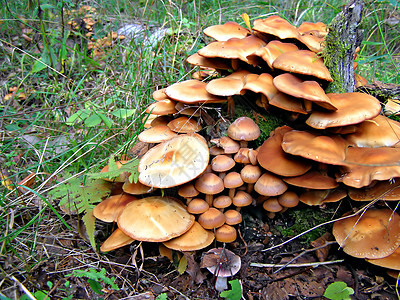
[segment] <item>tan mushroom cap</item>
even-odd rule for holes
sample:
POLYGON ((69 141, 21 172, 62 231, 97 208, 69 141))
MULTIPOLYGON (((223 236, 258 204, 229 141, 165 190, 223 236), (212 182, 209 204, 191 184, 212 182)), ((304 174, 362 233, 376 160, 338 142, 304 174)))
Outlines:
POLYGON ((232 200, 233 205, 237 207, 243 207, 251 205, 253 200, 252 196, 248 193, 244 191, 237 191, 232 200))
POLYGON ((238 224, 242 222, 242 216, 239 211, 231 209, 224 212, 226 223, 226 224, 230 225, 234 225, 238 224))
POLYGON ((250 63, 248 57, 260 48, 265 46, 266 44, 263 40, 253 35, 240 39, 236 38, 232 38, 226 41, 217 42, 213 42, 204 47, 198 51, 199 55, 210 58, 215 57, 225 58, 230 59, 239 59, 247 63, 250 63))
POLYGON ((160 143, 168 140, 176 136, 177 134, 171 130, 168 126, 164 125, 156 125, 158 126, 151 127, 145 130, 138 135, 138 137, 139 141, 147 143, 160 143))
POLYGON ((131 244, 134 240, 123 232, 123 231, 118 228, 103 242, 103 243, 100 248, 100 251, 105 252, 111 251, 124 246, 131 244))
POLYGON ((181 186, 180 187, 178 190, 178 195, 184 198, 191 198, 196 197, 199 193, 192 182, 188 182, 181 186))
POLYGON ((270 105, 280 108, 284 110, 293 112, 301 114, 308 114, 308 113, 303 104, 304 102, 299 99, 286 94, 278 91, 278 92, 269 102, 270 105))
POLYGON ((230 188, 228 189, 235 188, 236 188, 242 185, 243 185, 243 181, 239 173, 234 171, 230 172, 225 176, 223 180, 225 188, 230 188))
POLYGON ((220 70, 227 70, 232 69, 231 62, 230 60, 221 58, 209 58, 202 56, 197 53, 195 53, 188 57, 186 61, 190 64, 192 65, 204 67, 208 68, 212 68, 220 70))
POLYGON ((284 152, 281 145, 283 140, 284 135, 293 130, 287 126, 283 126, 278 128, 277 128, 272 132, 272 136, 267 139, 262 145, 259 149, 257 157, 258 162, 260 166, 269 171, 275 174, 283 176, 298 176, 303 174, 307 172, 311 167, 311 163, 304 159, 284 152))
POLYGON ((311 51, 307 50, 298 50, 284 53, 276 58, 273 64, 273 68, 304 75, 308 75, 313 76, 330 82, 334 81, 330 75, 329 71, 324 64, 323 59, 319 58, 317 54, 311 51))
POLYGON ((223 213, 219 210, 215 208, 211 207, 207 211, 200 215, 198 221, 201 226, 206 229, 212 229, 217 228, 221 226, 225 223, 225 217, 223 213))
POLYGON ((119 227, 124 233, 132 238, 140 241, 159 242, 166 241, 181 235, 190 229, 194 222, 194 216, 188 213, 185 207, 180 204, 176 198, 155 196, 136 200, 128 204, 119 216, 117 221, 119 227))
POLYGON ((300 201, 299 197, 295 192, 291 191, 287 191, 280 195, 279 195, 277 199, 279 204, 284 207, 291 208, 297 206, 300 201))
POLYGON ((345 136, 345 138, 351 145, 359 147, 373 147, 371 148, 387 146, 388 147, 395 146, 400 147, 400 123, 387 117, 382 115, 379 115, 374 118, 370 120, 367 120, 359 124, 355 132, 351 134, 345 136))
POLYGON ((343 182, 345 185, 358 188, 369 185, 372 181, 377 180, 382 181, 397 177, 400 177, 400 166, 398 162, 400 161, 400 148, 382 147, 377 148, 357 147, 349 147, 346 156, 346 165, 341 168, 341 174, 337 179, 338 182, 343 182))
POLYGON ((224 189, 223 180, 215 174, 213 173, 205 173, 195 180, 195 188, 200 192, 208 195, 210 194, 212 195, 217 194, 223 191, 224 189))
POLYGON ((210 26, 204 29, 203 32, 206 35, 213 38, 218 41, 226 41, 230 39, 231 38, 243 38, 249 35, 250 35, 250 31, 247 29, 241 26, 237 23, 235 22, 229 21, 222 25, 216 25, 210 26))
POLYGON ((126 180, 122 187, 122 190, 126 193, 133 195, 140 195, 149 193, 153 191, 153 188, 145 185, 139 182, 139 181, 135 183, 136 182, 131 182, 128 180, 126 180))
POLYGON ((379 115, 381 111, 381 106, 379 101, 374 97, 367 94, 355 92, 353 93, 331 94, 327 94, 333 105, 338 109, 335 111, 318 111, 314 110, 306 121, 309 126, 319 129, 325 129, 329 127, 336 127, 361 123, 362 122, 373 118, 379 115))
POLYGON ((337 165, 344 165, 346 156, 347 142, 342 137, 334 135, 324 136, 309 132, 292 130, 283 135, 282 149, 287 153, 304 157, 305 158, 328 164, 337 165))
POLYGON ((235 166, 235 161, 230 157, 226 155, 217 155, 212 159, 211 164, 212 170, 216 172, 225 172, 231 169, 235 166))
POLYGON ((282 180, 291 185, 311 189, 323 189, 321 190, 337 188, 338 184, 335 179, 330 177, 327 175, 317 171, 312 170, 300 176, 284 178, 282 180))
POLYGON ((163 89, 156 90, 154 91, 152 95, 153 95, 153 99, 157 101, 165 100, 169 98, 168 97, 165 93, 165 88, 161 88, 163 89))
POLYGON ((336 202, 339 201, 347 196, 347 192, 345 190, 338 188, 339 189, 315 190, 309 190, 302 193, 299 197, 301 202, 311 206, 316 205, 321 205, 324 203, 336 202))
POLYGON ((95 206, 93 210, 93 214, 96 218, 105 222, 115 222, 120 213, 124 210, 127 205, 132 202, 137 200, 137 198, 131 195, 127 194, 121 194, 119 195, 114 195, 107 198, 95 206))
POLYGON ((395 201, 400 200, 400 181, 397 177, 389 180, 373 182, 369 185, 365 187, 361 188, 354 188, 348 187, 348 194, 351 199, 357 201, 370 201, 375 199, 389 201, 395 201))
POLYGON ((231 74, 221 78, 214 79, 207 83, 206 88, 207 92, 214 95, 221 96, 230 96, 244 94, 242 90, 245 84, 245 80, 247 75, 252 74, 246 70, 240 70, 232 73, 231 74))
POLYGON ((271 99, 279 92, 273 84, 273 78, 270 74, 266 73, 262 73, 262 74, 254 76, 250 79, 246 81, 245 85, 243 87, 242 91, 249 90, 254 92, 263 94, 269 101, 271 99))
POLYGON ((189 116, 192 117, 200 117, 202 108, 200 106, 194 105, 187 105, 181 102, 177 102, 177 103, 175 106, 178 112, 176 114, 189 116))
POLYGON ((214 234, 210 231, 204 229, 198 222, 194 222, 193 226, 185 233, 178 237, 162 243, 168 248, 179 251, 194 251, 202 249, 207 247, 213 242, 214 238, 214 234))
POLYGON ((325 36, 328 34, 328 30, 327 25, 321 22, 311 23, 313 22, 303 22, 297 29, 299 33, 303 34, 311 31, 313 32, 317 31, 320 36, 325 36))
POLYGON ((141 158, 138 168, 140 182, 148 186, 162 188, 166 188, 180 185, 189 181, 199 176, 207 167, 209 159, 209 153, 208 146, 204 138, 197 134, 183 134, 175 137, 152 148, 141 158))
POLYGON ((307 46, 308 49, 316 53, 319 53, 323 51, 325 47, 325 36, 319 36, 318 32, 316 31, 310 31, 299 35, 297 39, 302 43, 307 46))
POLYGON ((213 200, 213 206, 216 208, 221 209, 229 207, 232 203, 232 199, 228 196, 224 195, 220 195, 222 196, 219 196, 213 200))
POLYGON ((152 119, 150 123, 151 127, 155 127, 161 125, 165 126, 171 121, 171 117, 168 115, 154 115, 158 117, 152 119))
POLYGON ((259 178, 262 174, 262 172, 259 166, 250 164, 244 166, 242 170, 240 172, 241 177, 244 183, 255 183, 259 178))
POLYGON ((216 229, 215 234, 215 239, 220 242, 226 243, 230 243, 235 241, 237 237, 237 233, 236 229, 232 226, 227 224, 225 224, 220 227, 216 229))
POLYGON ((143 118, 142 119, 143 127, 145 128, 149 128, 153 125, 151 125, 152 121, 159 117, 159 115, 151 114, 145 114, 143 118))
POLYGON ((292 25, 286 20, 276 15, 274 15, 264 19, 256 19, 253 23, 253 30, 263 33, 276 36, 281 39, 296 38, 299 34, 299 33, 296 27, 292 25))
POLYGON ((174 132, 179 133, 192 133, 200 131, 202 128, 200 124, 194 119, 186 116, 182 116, 175 119, 169 122, 167 126, 174 132))
POLYGON ((264 173, 257 181, 254 186, 254 190, 261 195, 268 196, 276 196, 282 194, 287 190, 287 186, 280 178, 275 175, 268 173, 264 173))
POLYGON ((175 83, 170 86, 166 88, 165 93, 171 98, 177 101, 183 102, 189 104, 194 104, 206 102, 209 103, 221 103, 226 102, 226 99, 218 96, 213 95, 206 91, 206 87, 207 83, 198 80, 192 79, 184 81, 175 83))
POLYGON ((166 115, 173 114, 177 112, 175 108, 175 102, 169 99, 165 99, 167 100, 161 100, 151 104, 152 105, 149 105, 145 111, 145 112, 150 113, 154 115, 166 115))
POLYGON ((201 214, 203 213, 209 209, 209 204, 204 200, 199 198, 195 198, 191 200, 187 206, 187 211, 192 214, 201 214))
POLYGON ((284 207, 281 205, 276 197, 272 197, 270 198, 269 198, 263 202, 263 207, 266 211, 275 213, 276 212, 280 212, 284 207))
POLYGON ((228 127, 228 131, 227 132, 229 137, 237 141, 251 141, 255 140, 260 136, 261 132, 258 126, 251 118, 247 117, 239 117, 228 127))
POLYGON ((272 68, 273 63, 275 59, 283 53, 288 52, 295 51, 299 50, 297 46, 294 44, 290 43, 286 43, 276 40, 271 40, 266 46, 259 49, 254 54, 260 57, 265 61, 266 61, 269 67, 272 68))
MULTIPOLYGON (((376 259, 366 259, 366 261, 372 264, 386 268, 394 270, 400 270, 400 248, 397 248, 393 253, 388 256, 382 258, 376 259)), ((398 277, 398 273, 395 277, 396 278, 398 277)))
POLYGON ((223 148, 225 154, 233 154, 238 152, 240 148, 240 144, 236 141, 227 136, 223 136, 223 137, 217 139, 213 139, 209 142, 216 144, 216 146, 223 148))
POLYGON ((396 251, 400 243, 400 218, 398 214, 389 209, 369 209, 360 217, 358 215, 341 220, 335 222, 333 226, 333 234, 336 240, 346 253, 354 257, 363 258, 376 259, 385 257, 396 251))
POLYGON ((280 91, 290 95, 294 97, 301 98, 306 100, 311 101, 329 110, 336 110, 336 107, 332 103, 329 97, 325 93, 325 92, 319 84, 318 82, 309 80, 308 81, 304 81, 294 75, 290 73, 285 73, 274 77, 273 82, 274 86, 280 91))

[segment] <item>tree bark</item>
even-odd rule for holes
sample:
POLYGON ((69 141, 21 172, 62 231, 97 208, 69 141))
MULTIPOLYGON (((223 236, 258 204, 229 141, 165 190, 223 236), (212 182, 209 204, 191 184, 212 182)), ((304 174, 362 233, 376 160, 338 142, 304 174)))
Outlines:
POLYGON ((362 4, 362 0, 353 0, 344 7, 343 11, 336 16, 329 27, 329 32, 326 38, 326 45, 323 55, 325 63, 329 70, 334 81, 330 83, 326 92, 341 93, 352 92, 355 90, 354 67, 354 57, 356 49, 361 43, 363 36, 363 30, 358 28, 362 18, 363 9, 362 4))

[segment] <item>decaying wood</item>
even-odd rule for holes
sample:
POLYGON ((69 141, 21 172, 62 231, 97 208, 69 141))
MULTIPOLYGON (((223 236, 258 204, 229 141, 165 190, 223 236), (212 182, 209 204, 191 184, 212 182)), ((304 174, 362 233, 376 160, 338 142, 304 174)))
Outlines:
POLYGON ((361 43, 364 31, 358 28, 362 18, 362 0, 353 0, 344 7, 343 11, 336 16, 329 27, 329 32, 326 38, 326 45, 323 56, 324 56, 324 61, 329 70, 334 81, 329 85, 327 91, 337 93, 353 92, 355 88, 354 69, 354 57, 356 49, 361 43))
POLYGON ((382 83, 377 81, 370 84, 363 86, 357 88, 357 91, 364 92, 372 95, 376 97, 382 101, 382 100, 393 99, 400 99, 400 85, 387 83, 382 83))

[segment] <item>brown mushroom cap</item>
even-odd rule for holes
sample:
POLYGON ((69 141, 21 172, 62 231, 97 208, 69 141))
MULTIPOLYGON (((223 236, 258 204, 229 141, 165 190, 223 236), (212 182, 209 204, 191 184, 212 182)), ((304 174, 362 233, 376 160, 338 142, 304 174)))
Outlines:
POLYGON ((270 100, 279 92, 273 84, 273 78, 270 74, 266 73, 261 73, 263 74, 252 76, 247 76, 246 81, 242 89, 242 92, 246 90, 249 90, 254 92, 263 94, 268 100, 270 100))
POLYGON ((230 60, 226 59, 218 58, 209 58, 202 56, 197 53, 195 53, 190 56, 186 60, 189 64, 202 67, 208 68, 212 68, 220 70, 227 70, 232 69, 230 60))
MULTIPOLYGON (((376 259, 366 259, 366 261, 372 264, 386 268, 394 270, 400 270, 400 248, 397 248, 393 253, 388 256, 382 258, 376 259)), ((398 273, 397 275, 395 278, 398 278, 398 273)))
POLYGON ((318 111, 314 110, 306 121, 309 126, 319 129, 325 129, 329 127, 337 127, 361 123, 361 122, 375 117, 380 114, 381 108, 380 102, 374 97, 364 93, 353 92, 355 93, 327 94, 331 101, 331 103, 338 109, 335 111, 318 111))
POLYGON ((322 59, 315 53, 311 51, 307 50, 298 50, 284 53, 276 58, 273 64, 274 68, 298 74, 308 75, 313 76, 330 82, 334 81, 330 75, 329 71, 324 64, 322 59))
POLYGON ((219 196, 213 200, 213 205, 215 208, 222 209, 228 207, 232 204, 232 199, 228 196, 224 195, 220 195, 222 196, 219 196))
POLYGON ((215 233, 215 237, 217 241, 225 243, 230 243, 235 241, 237 237, 237 232, 235 228, 227 224, 225 224, 220 227, 216 229, 215 233))
POLYGON ((224 189, 223 180, 215 174, 213 173, 205 173, 195 180, 195 188, 200 192, 204 194, 211 195, 217 194, 223 191, 224 189))
POLYGON ((272 68, 272 65, 274 61, 277 57, 283 53, 292 51, 296 51, 299 50, 297 46, 291 43, 284 43, 280 41, 276 40, 271 40, 266 46, 259 49, 254 54, 260 57, 265 61, 266 61, 270 68, 272 68))
POLYGON ((232 199, 232 202, 234 206, 238 207, 242 207, 251 205, 253 200, 252 196, 248 193, 244 191, 237 191, 235 195, 232 199))
POLYGON ((265 173, 259 178, 255 184, 254 189, 255 191, 261 195, 268 196, 276 196, 284 193, 287 189, 287 185, 278 177, 274 175, 269 173, 265 173))
POLYGON ((208 146, 204 138, 197 134, 183 134, 175 137, 152 148, 141 158, 138 168, 139 174, 139 181, 148 186, 162 188, 166 188, 180 185, 189 181, 199 176, 207 167, 209 159, 209 153, 208 146))
POLYGON ((240 257, 236 255, 231 251, 224 248, 214 248, 205 253, 202 259, 201 268, 205 267, 213 274, 218 274, 218 277, 229 277, 235 275, 240 270, 241 266, 241 261, 240 257), (225 258, 221 262, 221 257, 225 258))
POLYGON ((118 228, 103 242, 103 243, 100 248, 100 251, 105 252, 111 251, 130 244, 135 240, 130 237, 126 235, 123 231, 118 228))
POLYGON ((300 200, 298 195, 294 192, 292 191, 287 191, 280 195, 279 195, 277 199, 279 204, 284 207, 288 207, 289 208, 297 206, 300 200))
POLYGON ((234 225, 238 224, 242 222, 242 216, 239 211, 231 209, 224 212, 226 223, 226 224, 230 225, 234 225))
POLYGON ((200 215, 198 221, 201 226, 206 229, 212 229, 217 228, 221 226, 225 223, 225 217, 223 213, 219 210, 215 208, 211 207, 207 210, 207 211, 200 215))
POLYGON ((140 195, 149 193, 153 191, 153 188, 145 185, 139 182, 132 182, 132 183, 128 180, 126 180, 122 187, 122 190, 126 193, 133 195, 140 195))
POLYGON ((230 188, 228 189, 235 188, 236 188, 242 185, 243 185, 243 181, 239 173, 237 172, 229 172, 224 178, 223 180, 225 188, 230 188))
POLYGON ((292 25, 286 20, 276 15, 274 15, 264 19, 256 19, 253 23, 253 30, 263 33, 276 36, 282 39, 294 38, 298 37, 299 33, 296 27, 292 25))
POLYGON ((243 87, 245 84, 245 78, 251 72, 244 70, 240 70, 234 72, 227 76, 220 78, 214 79, 207 83, 206 87, 206 91, 214 95, 221 96, 228 96, 244 94, 242 91, 243 87))
POLYGON ((243 38, 249 35, 250 35, 250 31, 247 29, 241 26, 237 23, 235 22, 229 21, 222 25, 216 25, 210 26, 204 29, 203 32, 206 35, 213 38, 218 41, 226 41, 230 39, 231 38, 243 38))
POLYGON ((182 117, 177 118, 169 122, 167 125, 171 131, 178 133, 192 133, 200 131, 202 128, 198 122, 194 119, 186 116, 182 116, 182 117))
POLYGON ((294 177, 283 178, 283 181, 291 185, 311 189, 330 189, 337 188, 338 184, 335 179, 328 176, 317 171, 309 171, 302 175, 294 177))
POLYGON ((235 166, 235 161, 230 157, 226 155, 217 155, 212 159, 211 164, 212 170, 216 172, 225 172, 231 169, 235 166))
POLYGON ((157 101, 165 100, 169 98, 168 97, 165 93, 165 88, 160 88, 162 89, 156 90, 154 91, 152 95, 153 95, 153 99, 157 101))
POLYGON ((93 214, 96 218, 105 222, 115 222, 120 214, 130 202, 138 200, 137 198, 131 195, 127 194, 121 194, 119 195, 114 195, 107 198, 95 206, 93 210, 93 214))
POLYGON ((187 207, 187 211, 192 214, 201 214, 205 212, 209 209, 209 204, 204 200, 199 198, 195 198, 190 201, 187 207))
POLYGON ((283 151, 281 144, 283 140, 284 135, 291 131, 293 129, 287 126, 283 126, 275 129, 272 133, 271 137, 266 140, 259 149, 257 157, 258 163, 265 169, 275 174, 283 176, 298 176, 303 174, 308 171, 311 167, 311 163, 304 159, 289 154, 283 151))
POLYGON ((400 181, 397 177, 393 179, 383 181, 373 182, 369 185, 363 188, 354 188, 348 187, 348 194, 351 199, 357 201, 369 201, 377 199, 380 200, 393 201, 400 200, 400 181))
POLYGON ((348 193, 344 190, 339 188, 338 189, 320 190, 309 190, 302 193, 299 198, 302 203, 312 206, 315 205, 322 205, 323 203, 336 202, 346 197, 348 193))
MULTIPOLYGON (((165 93, 171 98, 177 101, 183 102, 188 104, 208 102, 209 103, 219 103, 227 101, 225 99, 211 94, 206 91, 206 87, 207 83, 198 80, 192 79, 193 80, 188 80, 180 82, 175 83, 170 86, 166 88, 165 93)), ((174 107, 175 110, 175 104, 174 107)))
POLYGON ((255 140, 259 137, 261 133, 259 128, 258 126, 251 118, 247 117, 238 117, 228 128, 228 136, 233 139, 239 141, 251 141, 255 140))
POLYGON ((175 102, 169 99, 164 100, 158 101, 149 105, 145 111, 145 112, 150 113, 154 115, 166 115, 173 114, 177 112, 175 108, 175 102))
POLYGON ((385 257, 393 253, 400 246, 400 218, 398 214, 389 209, 368 209, 363 215, 359 216, 358 215, 337 221, 333 224, 333 234, 336 240, 346 253, 352 256, 362 258, 376 259, 385 257))
POLYGON ((275 213, 276 212, 280 212, 283 208, 283 206, 281 205, 276 197, 272 197, 270 198, 269 198, 263 202, 263 208, 268 211, 271 212, 275 213))
POLYGON ((303 34, 312 31, 317 31, 320 36, 325 36, 328 34, 328 30, 327 25, 321 22, 311 23, 313 22, 303 22, 297 29, 299 33, 303 34))
POLYGON ((281 92, 278 92, 269 102, 269 104, 275 106, 284 110, 302 114, 306 114, 308 113, 303 104, 303 103, 304 102, 299 99, 286 94, 281 92))
POLYGON ((228 136, 224 136, 222 137, 217 139, 213 139, 209 142, 214 143, 219 147, 223 148, 225 154, 231 154, 236 153, 238 152, 240 148, 240 144, 229 137, 228 136))
POLYGON ((134 239, 142 241, 159 242, 166 241, 181 235, 190 229, 194 222, 194 216, 189 214, 185 208, 175 198, 155 196, 136 200, 129 203, 119 216, 117 220, 119 228, 127 235, 134 239))
POLYGON ((178 192, 179 196, 180 196, 184 198, 191 198, 196 197, 199 193, 192 182, 189 182, 179 187, 178 192))
POLYGON ((255 183, 259 178, 262 174, 262 172, 259 166, 249 164, 249 165, 244 166, 240 173, 240 174, 242 178, 243 182, 248 183, 255 183))
POLYGON ((285 73, 274 77, 273 82, 274 86, 280 91, 290 95, 294 97, 301 98, 306 100, 311 101, 329 110, 336 110, 336 107, 332 103, 329 97, 325 93, 325 92, 319 84, 318 82, 309 80, 308 81, 304 81, 294 75, 290 73, 285 73))
POLYGON ((158 143, 166 141, 176 136, 177 134, 171 130, 168 126, 164 125, 156 125, 158 126, 151 127, 145 130, 138 135, 138 137, 139 141, 147 143, 158 143))
POLYGON ((185 233, 178 237, 162 243, 168 248, 179 251, 194 251, 202 249, 208 246, 213 242, 214 238, 214 234, 210 231, 204 229, 198 222, 194 222, 193 226, 185 233))

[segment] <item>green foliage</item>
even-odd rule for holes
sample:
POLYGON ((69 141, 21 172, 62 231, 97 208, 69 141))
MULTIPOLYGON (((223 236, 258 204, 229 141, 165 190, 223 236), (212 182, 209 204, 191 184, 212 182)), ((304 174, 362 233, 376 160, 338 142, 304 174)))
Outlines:
POLYGON ((166 293, 162 293, 156 297, 156 300, 167 300, 168 298, 166 293))
POLYGON ((112 278, 107 277, 106 272, 107 271, 103 268, 99 271, 93 268, 89 268, 88 270, 74 270, 72 274, 65 275, 68 276, 83 277, 87 278, 87 282, 93 291, 98 294, 101 295, 103 294, 102 289, 104 285, 108 285, 114 290, 119 290, 119 289, 118 285, 114 283, 115 279, 115 277, 110 277, 112 278))
POLYGON ((229 283, 231 286, 231 290, 227 290, 220 293, 220 297, 226 298, 228 300, 240 300, 242 297, 242 287, 240 281, 237 279, 229 281, 229 283))
POLYGON ((323 296, 329 299, 334 300, 351 300, 350 295, 354 295, 354 291, 352 288, 348 287, 346 283, 341 281, 337 281, 339 282, 334 282, 329 285, 328 285, 323 296))

